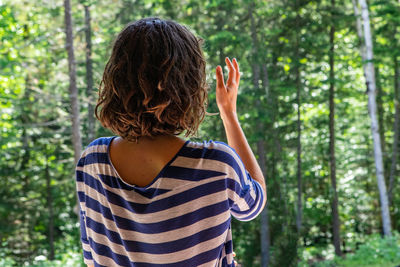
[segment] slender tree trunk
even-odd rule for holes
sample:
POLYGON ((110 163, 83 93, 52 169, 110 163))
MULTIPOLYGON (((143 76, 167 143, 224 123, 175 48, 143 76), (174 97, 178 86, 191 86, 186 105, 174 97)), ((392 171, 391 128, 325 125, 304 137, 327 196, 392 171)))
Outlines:
POLYGON ((46 180, 47 196, 47 203, 49 215, 48 230, 48 237, 50 249, 49 256, 49 260, 54 260, 54 224, 53 205, 53 201, 51 183, 51 179, 49 171, 48 160, 48 158, 46 154, 45 173, 46 180))
POLYGON ((389 187, 388 191, 389 199, 389 204, 392 205, 393 201, 393 194, 394 182, 396 174, 396 166, 397 162, 399 141, 400 129, 400 71, 397 57, 395 55, 394 59, 395 81, 394 92, 395 114, 393 129, 394 136, 393 137, 392 153, 390 170, 389 179, 389 187))
POLYGON ((92 57, 92 53, 91 30, 91 23, 90 10, 88 5, 84 5, 85 13, 85 21, 86 51, 86 74, 87 88, 86 93, 88 101, 88 125, 87 138, 86 143, 88 143, 94 139, 95 133, 95 125, 94 110, 93 83, 93 78, 92 57))
POLYGON ((381 147, 379 129, 376 106, 376 86, 373 59, 373 53, 371 29, 369 19, 368 4, 367 6, 366 0, 359 0, 363 22, 365 49, 365 60, 363 65, 364 67, 364 73, 367 87, 368 97, 368 107, 371 120, 371 129, 374 147, 374 153, 376 174, 380 198, 383 232, 385 236, 391 236, 391 220, 389 210, 388 198, 383 171, 383 164, 381 147))
MULTIPOLYGON (((21 158, 19 172, 22 176, 22 191, 26 193, 30 191, 30 183, 31 175, 29 175, 29 163, 31 158, 30 149, 31 138, 27 129, 26 124, 30 122, 31 119, 29 110, 26 105, 26 102, 22 102, 20 107, 21 111, 20 117, 20 121, 23 126, 21 139, 23 146, 23 150, 24 152, 21 158)), ((31 244, 33 239, 32 235, 33 231, 29 231, 33 228, 31 216, 31 212, 28 210, 22 214, 23 223, 21 228, 27 228, 27 239, 21 243, 22 250, 27 252, 27 260, 31 260, 32 255, 31 251, 31 244)), ((24 93, 23 100, 29 99, 31 95, 31 78, 29 72, 25 78, 25 89, 24 93)), ((24 68, 28 68, 28 65, 23 64, 24 68)), ((29 206, 26 208, 31 209, 29 206)), ((22 204, 22 208, 23 206, 26 204, 22 204)))
MULTIPOLYGON (((340 222, 338 208, 338 197, 336 185, 336 169, 335 146, 335 105, 334 101, 335 97, 335 65, 334 56, 335 34, 334 15, 335 14, 331 13, 332 21, 331 19, 330 36, 330 51, 329 56, 330 72, 329 77, 330 79, 329 101, 329 137, 330 159, 330 175, 333 198, 331 203, 332 207, 332 219, 333 241, 334 246, 336 255, 341 256, 342 254, 340 244, 341 246, 340 235, 340 222)), ((335 5, 335 0, 331 0, 331 9, 334 13, 335 5)))
POLYGON ((303 210, 302 203, 302 170, 301 172, 302 167, 301 152, 302 151, 301 144, 301 115, 300 111, 301 99, 300 101, 301 89, 300 65, 299 44, 299 37, 300 39, 299 33, 300 29, 299 20, 299 5, 298 0, 296 0, 296 33, 295 50, 296 64, 295 68, 296 82, 296 92, 297 114, 297 174, 297 205, 296 224, 297 230, 300 235, 302 227, 302 214, 303 210))
MULTIPOLYGON (((269 257, 270 243, 269 227, 268 212, 268 205, 267 203, 264 209, 261 214, 261 238, 261 267, 265 267, 269 266, 269 261, 270 255, 269 257)), ((264 175, 266 175, 266 167, 265 150, 265 146, 263 140, 259 140, 257 143, 257 153, 259 157, 258 159, 260 166, 261 169, 264 175)), ((267 202, 268 204, 268 199, 267 202)))
MULTIPOLYGON (((268 212, 269 203, 268 198, 267 194, 267 203, 264 209, 261 214, 261 267, 268 267, 270 260, 270 230, 268 212)), ((272 98, 269 81, 269 77, 267 68, 266 64, 262 64, 262 83, 265 90, 266 97, 269 102, 268 105, 272 108, 272 98)), ((266 170, 266 162, 265 155, 266 155, 264 147, 265 146, 264 142, 260 142, 258 145, 259 156, 259 160, 264 164, 259 164, 266 178, 266 180, 268 176, 266 170)), ((273 125, 274 120, 274 116, 275 115, 271 114, 271 118, 272 120, 271 125, 273 125)))
POLYGON ((71 108, 72 130, 72 141, 74 148, 74 152, 75 164, 77 163, 81 155, 82 147, 81 141, 80 126, 80 119, 79 106, 78 91, 76 83, 76 65, 74 53, 73 39, 72 22, 70 0, 64 0, 65 21, 66 39, 66 47, 68 54, 68 62, 70 83, 69 87, 69 91, 71 108))
MULTIPOLYGON (((366 55, 365 44, 363 40, 363 28, 360 11, 359 10, 357 0, 352 0, 353 8, 356 19, 356 28, 359 41, 360 53, 363 62, 367 61, 366 60, 366 55)), ((370 165, 370 160, 367 156, 365 159, 365 167, 367 172, 367 176, 368 178, 371 174, 370 165)), ((365 184, 365 191, 370 193, 371 189, 372 191, 370 183, 367 181, 365 184)), ((372 204, 374 210, 379 208, 375 203, 377 202, 373 202, 372 204)), ((371 150, 370 149, 370 145, 367 139, 366 141, 367 147, 367 151, 371 150)), ((370 226, 367 231, 370 233, 372 232, 372 226, 370 226)))
MULTIPOLYGON (((252 70, 253 84, 256 91, 258 92, 260 88, 259 82, 260 78, 260 74, 261 66, 257 63, 258 44, 258 40, 253 13, 254 4, 251 4, 249 10, 251 33, 253 44, 253 55, 252 70)), ((269 262, 270 240, 269 232, 268 211, 267 204, 261 214, 261 241, 260 239, 261 247, 261 266, 265 267, 269 266, 269 262)), ((257 151, 259 164, 262 171, 266 178, 266 163, 265 154, 266 154, 264 141, 261 137, 257 142, 257 151)), ((263 85, 268 92, 269 83, 267 70, 265 67, 263 75, 263 85)), ((258 130, 261 132, 264 128, 261 122, 258 122, 258 130)), ((257 100, 257 105, 260 109, 261 104, 259 100, 257 100)))
MULTIPOLYGON (((30 153, 29 140, 30 138, 28 133, 26 130, 26 124, 30 122, 30 118, 29 116, 30 114, 26 108, 25 102, 24 104, 21 104, 21 111, 20 120, 23 126, 22 133, 22 140, 24 152, 23 156, 21 158, 20 172, 25 174, 22 176, 24 177, 23 188, 24 193, 29 191, 29 181, 30 175, 27 175, 28 172, 26 172, 27 167, 29 163, 30 157, 30 153)), ((30 85, 31 87, 30 83, 31 77, 30 79, 29 73, 25 78, 25 88, 24 95, 23 99, 25 100, 30 98, 30 89, 31 91, 30 85)))
POLYGON ((362 26, 361 15, 356 0, 352 0, 353 8, 356 19, 356 26, 357 34, 359 38, 359 42, 361 55, 364 61, 365 52, 364 50, 365 48, 362 36, 363 36, 363 31, 362 26))

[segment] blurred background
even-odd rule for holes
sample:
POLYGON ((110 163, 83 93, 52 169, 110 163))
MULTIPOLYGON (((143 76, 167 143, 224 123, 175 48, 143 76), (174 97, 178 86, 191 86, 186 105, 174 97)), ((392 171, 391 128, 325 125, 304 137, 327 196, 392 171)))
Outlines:
MULTIPOLYGON (((216 113, 214 69, 218 65, 224 66, 224 57, 237 58, 242 72, 238 102, 238 113, 244 130, 265 174, 268 190, 268 205, 255 221, 244 223, 233 220, 234 250, 241 266, 396 266, 400 264, 400 175, 399 171, 400 87, 400 0, 233 0, 34 0, 0 0, 0 266, 83 266, 76 206, 74 167, 76 159, 93 138, 114 135, 102 128, 93 115, 98 86, 116 34, 130 21, 151 16, 174 20, 185 25, 203 39, 210 87, 208 112, 216 113)), ((194 140, 226 140, 219 116, 209 115, 194 140)))

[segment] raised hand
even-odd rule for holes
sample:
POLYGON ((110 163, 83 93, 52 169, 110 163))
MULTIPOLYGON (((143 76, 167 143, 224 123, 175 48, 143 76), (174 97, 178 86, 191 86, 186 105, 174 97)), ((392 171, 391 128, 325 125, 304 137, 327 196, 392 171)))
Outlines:
POLYGON ((234 148, 244 163, 246 170, 250 173, 251 177, 259 183, 263 189, 263 192, 265 196, 262 208, 265 206, 266 200, 266 186, 264 177, 260 167, 247 141, 244 133, 240 125, 236 112, 236 106, 238 89, 240 78, 239 67, 235 58, 232 63, 227 57, 225 60, 229 70, 228 78, 226 84, 225 83, 221 66, 216 67, 216 77, 217 81, 216 92, 217 104, 220 111, 220 115, 222 120, 229 145, 234 148))
POLYGON ((228 77, 226 84, 225 85, 223 72, 221 66, 217 66, 216 71, 216 78, 217 82, 216 91, 216 95, 217 105, 219 109, 222 120, 227 116, 231 116, 232 115, 236 116, 236 107, 238 88, 240 80, 239 66, 235 57, 231 63, 230 59, 226 56, 225 61, 227 66, 229 70, 228 77))

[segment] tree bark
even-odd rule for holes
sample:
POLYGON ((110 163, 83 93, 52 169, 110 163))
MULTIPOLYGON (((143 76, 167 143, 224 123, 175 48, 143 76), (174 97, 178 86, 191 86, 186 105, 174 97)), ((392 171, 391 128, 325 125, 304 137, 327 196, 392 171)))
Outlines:
POLYGON ((381 212, 382 218, 383 232, 385 236, 391 236, 391 220, 389 212, 389 207, 388 198, 384 176, 383 169, 383 164, 379 129, 376 106, 376 86, 373 59, 373 51, 371 30, 369 18, 368 6, 365 0, 359 0, 363 22, 363 28, 365 48, 363 59, 365 59, 363 64, 368 96, 368 106, 371 123, 371 129, 374 147, 374 154, 377 182, 380 195, 381 212))
POLYGON ((85 13, 85 22, 86 52, 86 74, 87 88, 86 93, 88 101, 87 105, 88 109, 88 125, 87 138, 86 143, 88 143, 94 139, 95 133, 95 126, 94 107, 93 102, 94 104, 93 89, 93 76, 92 57, 92 53, 91 30, 91 23, 90 10, 88 5, 84 5, 85 13))
MULTIPOLYGON (((264 267, 268 267, 270 258, 269 254, 270 248, 270 235, 269 231, 268 208, 268 201, 267 199, 267 203, 264 209, 261 214, 261 237, 260 235, 261 241, 261 266, 264 267)), ((265 146, 263 140, 259 140, 257 143, 257 153, 259 157, 258 159, 260 166, 260 167, 264 175, 266 175, 266 169, 265 150, 265 146)))
MULTIPOLYGON (((270 258, 269 254, 270 248, 270 237, 269 230, 268 211, 267 204, 261 214, 261 224, 260 228, 261 232, 260 240, 261 246, 261 267, 268 267, 270 258)), ((259 65, 257 60, 258 46, 258 41, 254 18, 253 13, 254 8, 254 4, 251 4, 249 10, 250 24, 251 30, 251 34, 253 45, 253 55, 252 72, 253 84, 256 91, 259 91, 260 87, 259 80, 260 82, 260 76, 261 65, 259 65)), ((259 164, 262 171, 266 178, 266 173, 265 144, 263 138, 259 136, 259 140, 257 142, 257 151, 259 164)), ((267 93, 269 84, 268 75, 266 67, 265 67, 263 75, 263 85, 267 93)), ((263 130, 263 126, 261 120, 258 123, 258 128, 260 135, 263 130)), ((257 105, 260 109, 261 104, 259 100, 257 100, 257 105)))
POLYGON ((389 180, 389 190, 388 188, 389 205, 392 205, 393 201, 393 194, 394 182, 396 174, 396 166, 397 162, 399 141, 400 129, 400 71, 397 57, 395 55, 394 59, 395 81, 394 92, 395 114, 393 128, 394 137, 393 135, 392 153, 390 169, 389 180))
POLYGON ((335 6, 335 0, 331 0, 331 8, 332 12, 331 14, 330 39, 330 43, 329 62, 330 68, 329 79, 330 83, 329 98, 329 138, 330 160, 330 175, 333 198, 331 203, 332 213, 332 219, 333 241, 334 246, 336 255, 341 256, 342 254, 341 248, 340 233, 340 223, 338 207, 338 198, 336 182, 336 169, 335 146, 335 105, 334 101, 335 97, 335 63, 334 59, 335 31, 335 24, 334 26, 335 18, 334 14, 335 6))
POLYGON ((76 65, 74 53, 72 23, 70 0, 64 0, 65 23, 66 37, 66 47, 68 54, 68 58, 69 76, 70 80, 69 89, 70 101, 71 109, 72 131, 72 141, 74 148, 74 155, 75 163, 76 165, 81 155, 82 147, 81 141, 80 126, 80 117, 79 106, 78 91, 76 83, 76 65))
POLYGON ((295 71, 296 81, 296 92, 297 114, 297 134, 298 132, 297 139, 297 205, 296 224, 297 230, 300 235, 302 227, 302 214, 303 210, 302 203, 302 170, 301 150, 302 152, 301 143, 301 115, 300 111, 301 99, 300 101, 301 89, 300 65, 299 44, 299 26, 300 28, 299 21, 299 4, 298 0, 296 0, 296 12, 297 12, 295 21, 296 27, 295 53, 296 61, 295 71))
POLYGON ((49 256, 49 260, 54 260, 54 225, 53 204, 53 200, 51 186, 51 179, 49 171, 48 160, 48 158, 46 154, 45 173, 46 180, 47 196, 47 203, 49 215, 48 230, 48 237, 50 249, 49 256))
MULTIPOLYGON (((20 166, 18 170, 22 177, 22 191, 26 193, 30 191, 30 181, 31 175, 29 175, 29 163, 31 158, 30 147, 31 139, 29 133, 25 127, 23 127, 22 132, 21 140, 23 145, 22 146, 24 152, 21 158, 20 166)), ((29 251, 29 252, 27 257, 29 261, 31 258, 31 244, 33 239, 32 236, 33 231, 29 231, 34 227, 32 225, 30 212, 24 212, 21 217, 23 220, 23 225, 22 227, 27 229, 27 238, 25 242, 21 242, 23 251, 29 251)), ((20 107, 21 111, 20 117, 20 121, 22 125, 26 125, 30 120, 30 113, 26 106, 26 102, 22 102, 20 107)), ((30 98, 31 84, 30 85, 31 79, 29 72, 25 78, 25 88, 23 100, 26 100, 30 98)), ((27 68, 29 66, 23 66, 27 68)), ((10 220, 10 224, 13 222, 10 220)))
MULTIPOLYGON (((268 199, 264 209, 261 214, 261 267, 268 267, 270 260, 270 242, 271 244, 270 235, 270 231, 268 211, 269 203, 268 199)), ((267 68, 266 64, 262 64, 262 84, 265 90, 266 97, 269 102, 269 106, 272 107, 272 102, 271 91, 269 85, 269 77, 267 68)), ((263 140, 260 140, 258 146, 258 151, 260 166, 267 180, 268 176, 266 170, 266 161, 265 157, 266 153, 264 148, 265 146, 263 140)), ((271 125, 275 124, 274 123, 274 116, 272 115, 272 120, 271 125)))

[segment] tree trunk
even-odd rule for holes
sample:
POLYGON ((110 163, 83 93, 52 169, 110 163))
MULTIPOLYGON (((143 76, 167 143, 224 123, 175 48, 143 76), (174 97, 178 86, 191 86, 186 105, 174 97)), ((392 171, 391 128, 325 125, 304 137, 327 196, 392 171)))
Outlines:
MULTIPOLYGON (((269 257, 270 243, 269 225, 268 216, 268 201, 267 199, 267 203, 264 209, 261 214, 261 237, 260 235, 261 241, 261 267, 265 267, 269 266, 269 261, 270 255, 269 257)), ((260 167, 264 175, 266 175, 266 169, 265 150, 265 146, 263 140, 259 140, 257 143, 257 153, 259 157, 258 159, 260 166, 260 167)))
MULTIPOLYGON (((20 104, 21 113, 20 114, 20 121, 23 126, 21 138, 23 151, 24 151, 22 156, 20 159, 20 166, 19 170, 18 170, 22 177, 22 192, 26 193, 30 191, 30 180, 31 176, 29 170, 30 158, 31 160, 30 147, 31 139, 28 131, 27 130, 26 124, 30 122, 30 113, 25 101, 20 104)), ((31 217, 31 212, 28 210, 21 215, 23 222, 21 229, 27 229, 27 239, 23 242, 21 242, 21 247, 23 251, 27 251, 27 260, 31 260, 31 244, 33 239, 32 234, 34 232, 29 230, 33 228, 31 217)), ((26 100, 30 98, 31 84, 30 85, 31 79, 29 72, 25 78, 25 89, 24 93, 23 100, 26 100)), ((6 218, 10 220, 10 224, 13 222, 12 218, 6 218)), ((25 208, 23 203, 21 206, 25 208)), ((23 66, 27 68, 29 66, 23 66)))
POLYGON ((87 88, 86 93, 88 101, 88 125, 87 138, 86 143, 88 143, 94 139, 95 133, 95 124, 94 109, 93 102, 94 104, 93 89, 93 78, 92 57, 92 53, 91 30, 91 23, 90 10, 88 5, 84 5, 85 13, 85 21, 86 51, 86 74, 87 88))
MULTIPOLYGON (((21 156, 20 171, 23 175, 23 192, 28 192, 29 190, 29 181, 30 175, 27 175, 28 172, 26 170, 29 163, 30 158, 29 135, 26 129, 27 129, 26 124, 30 122, 30 116, 29 118, 30 113, 26 108, 26 103, 24 102, 21 106, 21 111, 20 120, 23 126, 22 133, 22 138, 23 148, 24 152, 22 158, 21 156)), ((30 87, 30 81, 31 79, 29 73, 25 78, 25 89, 23 98, 24 100, 29 99, 31 94, 30 93, 31 88, 30 87)))
POLYGON ((73 43, 72 20, 71 11, 70 0, 64 0, 65 21, 66 39, 66 47, 68 54, 68 62, 70 83, 69 88, 70 102, 71 108, 72 130, 72 141, 74 148, 74 152, 75 163, 76 165, 81 155, 82 147, 81 141, 80 126, 80 119, 79 106, 78 91, 76 83, 76 64, 75 60, 73 43))
POLYGON ((301 90, 300 64, 299 45, 299 5, 298 0, 296 0, 296 31, 295 50, 296 64, 295 68, 296 82, 296 92, 297 114, 297 134, 298 132, 297 139, 297 205, 296 224, 297 230, 300 235, 302 227, 302 213, 303 209, 302 204, 302 173, 301 168, 302 170, 301 152, 302 148, 301 147, 301 117, 300 108, 301 102, 300 98, 301 90))
MULTIPOLYGON (((267 195, 267 203, 261 215, 261 267, 268 267, 270 260, 270 230, 268 212, 269 203, 267 195)), ((262 64, 262 83, 265 90, 266 97, 268 102, 269 106, 272 107, 272 98, 271 91, 269 85, 269 77, 267 68, 266 64, 262 64)), ((266 155, 264 147, 264 142, 259 141, 258 148, 259 161, 263 164, 259 164, 267 181, 266 162, 265 155, 266 155)), ((271 119, 272 119, 271 126, 274 122, 274 117, 272 114, 271 119)))
POLYGON ((394 59, 395 79, 394 93, 395 113, 393 128, 394 137, 393 138, 392 153, 390 170, 389 179, 389 187, 388 191, 389 199, 389 205, 392 205, 393 197, 394 180, 396 175, 396 169, 398 149, 399 144, 400 126, 400 71, 397 57, 395 55, 394 59))
POLYGON ((380 195, 380 199, 383 230, 384 236, 391 236, 391 220, 389 212, 388 198, 384 176, 383 171, 383 164, 381 147, 379 129, 377 118, 376 101, 376 86, 373 59, 373 55, 372 38, 369 17, 368 6, 365 0, 359 0, 363 22, 365 49, 365 55, 363 64, 368 96, 368 106, 371 123, 371 129, 374 147, 374 154, 376 173, 378 187, 380 195))
MULTIPOLYGON (((331 14, 330 41, 330 47, 329 60, 330 70, 329 79, 330 83, 329 98, 329 138, 330 160, 330 175, 333 198, 331 203, 332 207, 332 219, 333 241, 334 246, 336 255, 341 256, 342 254, 340 244, 341 244, 340 237, 340 222, 338 208, 338 198, 336 184, 336 169, 335 146, 335 105, 334 101, 335 97, 335 65, 334 56, 335 34, 334 15, 332 12, 331 14)), ((335 0, 331 0, 331 9, 334 13, 335 5, 335 0)))
POLYGON ((49 260, 54 260, 54 225, 53 204, 53 200, 51 186, 51 179, 49 171, 48 160, 48 158, 46 154, 45 173, 46 180, 47 196, 47 203, 49 215, 48 230, 48 237, 50 249, 49 256, 49 260))
MULTIPOLYGON (((257 33, 255 25, 254 17, 252 13, 253 12, 254 4, 251 4, 249 10, 250 23, 251 31, 251 35, 253 43, 253 53, 252 72, 253 84, 256 91, 258 92, 260 88, 260 73, 261 67, 258 63, 258 59, 257 55, 258 51, 258 42, 257 33)), ((261 224, 260 228, 261 232, 260 240, 261 246, 261 266, 265 267, 269 266, 270 237, 269 230, 268 211, 267 204, 261 214, 261 224)), ((266 173, 265 144, 263 138, 259 137, 261 138, 257 142, 257 151, 259 164, 262 171, 266 178, 266 173)), ((263 85, 267 93, 269 84, 267 69, 263 67, 264 72, 263 75, 263 85)), ((260 137, 264 128, 261 121, 258 124, 258 129, 260 132, 260 137)), ((261 109, 261 104, 259 100, 257 100, 257 106, 261 109)))

